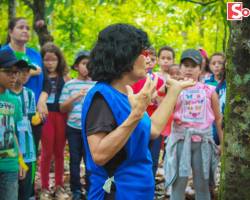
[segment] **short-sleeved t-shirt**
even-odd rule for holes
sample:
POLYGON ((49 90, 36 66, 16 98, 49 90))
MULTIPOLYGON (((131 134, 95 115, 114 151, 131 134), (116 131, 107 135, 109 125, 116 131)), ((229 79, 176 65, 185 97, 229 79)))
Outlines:
POLYGON ((226 101, 226 82, 224 79, 224 81, 218 84, 216 88, 216 91, 219 96, 220 107, 220 111, 223 115, 224 113, 226 101))
MULTIPOLYGON (((42 71, 39 75, 31 76, 25 85, 26 87, 30 89, 35 93, 35 98, 37 104, 39 97, 42 90, 43 85, 43 81, 44 77, 42 71)), ((42 60, 40 53, 33 49, 28 47, 26 47, 26 49, 25 53, 28 57, 33 65, 40 67, 42 69, 43 69, 42 60)), ((3 47, 3 48, 7 48, 12 50, 9 44, 8 44, 3 47)))
MULTIPOLYGON (((92 134, 97 134, 100 132, 110 133, 112 131, 117 127, 117 124, 115 120, 112 112, 105 100, 103 96, 99 93, 96 93, 94 97, 86 118, 86 132, 87 136, 94 135, 92 134)), ((104 165, 104 167, 107 171, 110 177, 111 177, 116 169, 126 158, 126 152, 124 146, 108 163, 104 165)))
MULTIPOLYGON (((136 82, 132 87, 135 94, 139 93, 140 91, 143 87, 146 81, 146 78, 142 79, 136 82)), ((155 110, 156 110, 158 106, 157 103, 152 102, 147 108, 147 114, 148 112, 149 116, 151 116, 155 110)), ((156 86, 156 90, 159 90, 162 86, 164 83, 164 81, 159 77, 158 77, 158 81, 156 86)), ((154 74, 152 74, 154 78, 156 78, 154 77, 159 75, 157 75, 153 73, 154 74)))
POLYGON ((211 101, 212 97, 212 95, 215 91, 215 87, 198 82, 193 86, 188 88, 187 88, 181 92, 181 93, 178 98, 175 108, 174 113, 174 121, 179 125, 183 127, 191 127, 199 129, 205 129, 210 127, 215 119, 211 101))
MULTIPOLYGON (((135 83, 132 87, 135 94, 139 93, 140 91, 143 87, 146 81, 146 78, 144 78, 135 83)), ((173 114, 172 114, 169 119, 164 129, 161 134, 161 135, 166 136, 170 135, 171 130, 171 126, 173 119, 173 114)), ((148 113, 150 117, 157 108, 159 104, 152 102, 147 108, 147 113, 148 113)), ((158 81, 156 86, 156 90, 159 90, 162 86, 164 84, 164 80, 157 74, 153 73, 153 77, 158 76, 158 81)))
POLYGON ((16 96, 12 95, 9 91, 5 90, 5 92, 0 94, 0 172, 14 172, 18 171, 19 167, 18 162, 18 146, 16 142, 15 136, 16 130, 16 125, 18 122, 22 120, 22 112, 20 103, 17 98, 16 96))
MULTIPOLYGON (((59 101, 60 104, 64 102, 69 98, 76 94, 77 93, 79 93, 81 89, 85 89, 88 90, 94 86, 96 82, 92 81, 85 81, 77 79, 72 79, 64 84, 59 101)), ((68 116, 67 125, 73 128, 81 130, 81 120, 82 104, 84 100, 84 96, 83 98, 80 98, 73 102, 72 108, 71 112, 68 113, 68 116)))
POLYGON ((35 97, 33 91, 25 87, 23 87, 23 89, 20 93, 16 93, 12 92, 11 93, 19 99, 22 109, 23 116, 22 120, 17 123, 17 133, 19 145, 19 149, 23 155, 24 161, 27 163, 36 161, 35 146, 32 131, 31 122, 30 124, 31 117, 35 114, 36 110, 35 97))
POLYGON ((218 85, 218 81, 215 80, 215 76, 212 74, 209 79, 205 80, 205 84, 213 86, 217 87, 216 86, 218 85))
POLYGON ((44 79, 43 82, 42 91, 48 93, 46 94, 50 94, 51 90, 51 83, 49 78, 48 75, 47 71, 43 68, 44 79))

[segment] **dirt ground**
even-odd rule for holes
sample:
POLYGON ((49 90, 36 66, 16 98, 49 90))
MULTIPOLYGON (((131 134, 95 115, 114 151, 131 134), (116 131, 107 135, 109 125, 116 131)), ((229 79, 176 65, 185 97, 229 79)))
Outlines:
MULTIPOLYGON (((164 172, 161 159, 159 162, 159 167, 157 171, 156 179, 155 180, 156 184, 155 189, 155 200, 169 200, 169 196, 165 190, 164 185, 164 175, 163 177, 164 172)), ((65 162, 64 169, 65 167, 64 180, 64 186, 67 193, 71 196, 70 188, 69 183, 70 176, 69 169, 69 155, 66 147, 65 156, 65 162)), ((188 183, 188 185, 186 189, 186 200, 194 200, 194 192, 192 180, 192 177, 190 177, 188 183)), ((37 199, 39 199, 39 195, 41 190, 40 176, 39 169, 36 174, 35 184, 36 198, 37 199)), ((81 165, 81 181, 83 185, 83 194, 85 194, 85 186, 86 186, 84 178, 85 176, 85 167, 83 163, 81 165)), ((55 190, 54 189, 54 167, 53 162, 51 166, 50 181, 51 191, 55 190)), ((218 181, 217 183, 217 187, 215 189, 215 196, 211 199, 215 200, 217 199, 216 197, 218 185, 218 181)), ((219 173, 218 171, 217 179, 219 180, 219 173)))

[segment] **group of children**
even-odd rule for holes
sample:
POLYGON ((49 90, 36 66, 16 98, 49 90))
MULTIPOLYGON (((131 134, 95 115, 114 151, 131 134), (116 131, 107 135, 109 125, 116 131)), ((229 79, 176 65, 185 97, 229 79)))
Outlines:
MULTIPOLYGON (((225 68, 226 60, 223 53, 214 53, 209 59, 204 49, 187 49, 181 54, 180 64, 175 64, 175 52, 170 46, 164 46, 159 51, 157 56, 158 64, 160 68, 160 72, 152 73, 156 58, 156 53, 154 49, 150 49, 149 54, 146 59, 148 73, 158 76, 157 91, 156 99, 153 99, 152 103, 149 108, 154 104, 154 110, 147 110, 149 115, 156 109, 161 100, 161 96, 165 96, 167 92, 167 88, 164 83, 169 76, 175 80, 192 79, 197 82, 195 86, 185 89, 180 95, 178 99, 174 110, 161 137, 151 142, 150 148, 153 162, 153 171, 155 176, 159 159, 159 153, 162 145, 161 141, 165 140, 165 144, 163 160, 164 160, 165 183, 166 189, 170 189, 170 200, 176 200, 185 199, 185 190, 188 181, 188 177, 193 176, 196 199, 206 200, 211 198, 210 193, 214 184, 214 178, 221 151, 220 144, 223 139, 223 135, 222 118, 224 111, 226 96, 225 68)), ((143 86, 142 80, 134 85, 134 92, 137 93, 143 86)))
POLYGON ((34 191, 34 181, 38 157, 31 126, 39 126, 42 122, 41 153, 39 165, 41 180, 41 189, 40 200, 51 199, 53 195, 56 199, 70 199, 69 195, 65 192, 63 186, 64 164, 64 149, 67 137, 68 141, 70 156, 70 185, 72 193, 72 199, 82 199, 82 185, 80 181, 80 164, 83 158, 83 145, 81 135, 81 107, 83 99, 86 93, 95 83, 89 79, 86 65, 88 61, 89 52, 85 51, 79 51, 71 68, 77 72, 78 76, 74 79, 69 78, 65 60, 61 51, 57 46, 52 43, 46 43, 41 50, 45 77, 42 92, 37 105, 42 108, 43 114, 39 117, 36 106, 35 95, 32 90, 23 85, 30 79, 30 70, 36 68, 25 55, 18 55, 10 49, 4 48, 0 50, 0 93, 0 102, 1 106, 0 111, 1 122, 0 135, 0 186, 1 200, 17 200, 15 199, 29 200, 34 191), (50 190, 49 177, 52 159, 54 160, 55 168, 55 190, 53 194, 50 190))
MULTIPOLYGON (((39 164, 42 190, 40 196, 41 200, 51 199, 52 195, 49 183, 49 175, 51 162, 54 158, 55 168, 55 191, 53 195, 57 199, 69 199, 68 195, 64 190, 63 185, 64 163, 64 149, 67 139, 69 147, 70 159, 70 185, 73 200, 82 199, 82 185, 80 181, 80 163, 84 157, 83 144, 81 133, 81 105, 87 92, 95 83, 89 78, 86 65, 89 57, 89 51, 79 51, 71 68, 77 71, 77 78, 69 79, 66 62, 60 49, 52 43, 46 43, 41 50, 45 78, 43 86, 43 91, 38 103, 42 110, 41 121, 35 123, 36 109, 36 101, 34 92, 23 85, 29 80, 30 70, 36 70, 36 68, 25 55, 19 55, 8 49, 0 50, 0 116, 1 120, 0 129, 0 189, 1 199, 12 200, 19 199, 28 200, 32 195, 34 188, 34 181, 38 157, 32 131, 32 127, 43 122, 41 142, 41 156, 39 164)), ((152 102, 147 111, 151 116, 167 92, 166 81, 170 77, 177 80, 188 78, 197 81, 196 85, 184 90, 179 97, 174 111, 161 137, 151 142, 150 147, 153 160, 153 171, 155 176, 157 170, 162 140, 166 141, 166 150, 164 161, 166 187, 171 186, 171 200, 184 199, 186 185, 193 168, 193 175, 196 199, 210 199, 209 187, 211 183, 210 176, 216 165, 220 148, 213 143, 219 145, 223 137, 221 114, 224 112, 226 91, 225 74, 225 56, 221 53, 215 53, 209 59, 205 50, 188 49, 181 54, 180 64, 175 64, 175 53, 172 47, 165 46, 160 49, 158 53, 152 48, 145 52, 146 70, 153 77, 158 76, 158 81, 152 102), (213 166, 206 166, 209 159, 213 160, 213 166), (157 62, 159 66, 159 72, 154 73, 157 62)), ((134 92, 138 93, 145 83, 145 79, 139 81, 133 85, 134 92)))

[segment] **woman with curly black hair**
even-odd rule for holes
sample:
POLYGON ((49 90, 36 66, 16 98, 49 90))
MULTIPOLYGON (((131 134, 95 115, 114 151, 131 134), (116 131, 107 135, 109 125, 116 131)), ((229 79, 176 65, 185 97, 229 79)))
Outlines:
POLYGON ((100 32, 96 43, 91 53, 88 68, 91 78, 98 83, 88 92, 83 105, 82 116, 82 131, 86 156, 86 166, 89 173, 89 185, 88 200, 119 199, 129 200, 134 199, 152 200, 154 196, 154 179, 152 171, 152 161, 149 149, 149 141, 159 136, 173 110, 177 98, 182 89, 194 83, 190 81, 179 82, 171 79, 167 81, 169 85, 168 93, 154 114, 149 118, 145 111, 151 101, 151 97, 155 89, 157 79, 153 80, 148 76, 145 84, 142 90, 137 94, 133 94, 133 89, 129 86, 146 76, 145 63, 145 55, 149 46, 147 35, 144 31, 127 24, 116 24, 109 26, 100 32))

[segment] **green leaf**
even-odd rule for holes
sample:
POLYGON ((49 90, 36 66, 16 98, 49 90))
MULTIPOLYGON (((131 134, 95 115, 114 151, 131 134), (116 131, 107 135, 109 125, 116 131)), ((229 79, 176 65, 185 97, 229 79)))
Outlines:
POLYGON ((250 74, 245 74, 243 79, 243 83, 246 84, 250 81, 250 74))
POLYGON ((235 96, 234 99, 236 102, 240 102, 241 100, 241 96, 239 94, 235 96))
POLYGON ((237 74, 235 75, 233 80, 236 85, 238 86, 242 84, 242 80, 240 75, 237 74))

